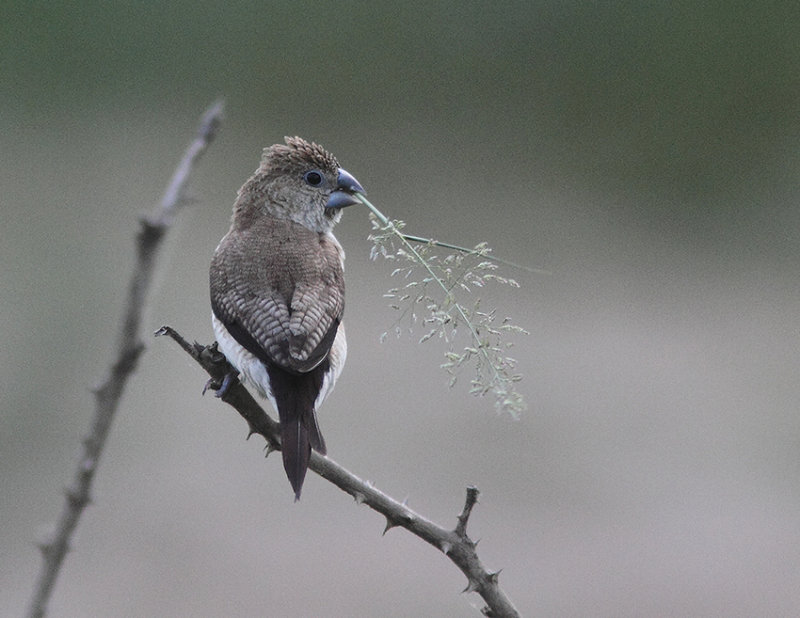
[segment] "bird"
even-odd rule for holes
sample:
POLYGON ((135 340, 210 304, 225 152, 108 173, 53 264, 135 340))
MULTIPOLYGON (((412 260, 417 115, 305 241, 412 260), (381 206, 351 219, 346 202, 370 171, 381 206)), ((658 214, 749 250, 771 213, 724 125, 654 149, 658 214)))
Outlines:
MULTIPOLYGON (((283 465, 297 502, 300 498, 312 448, 324 456, 328 452, 317 419, 317 410, 333 389, 346 361, 347 349, 343 319, 345 303, 344 250, 331 231, 342 216, 342 209, 358 203, 357 194, 366 194, 360 183, 338 164, 338 160, 322 146, 299 137, 286 137, 283 143, 265 148, 259 167, 238 191, 229 229, 214 252, 209 271, 212 324, 218 347, 238 373, 237 378, 269 401, 279 416, 283 465)), ((222 397, 234 375, 226 377, 216 394, 222 397)))

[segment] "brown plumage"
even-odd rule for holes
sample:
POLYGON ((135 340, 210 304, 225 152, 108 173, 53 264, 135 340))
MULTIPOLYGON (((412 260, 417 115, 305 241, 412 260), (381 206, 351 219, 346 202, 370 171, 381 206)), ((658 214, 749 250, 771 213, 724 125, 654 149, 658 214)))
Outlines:
POLYGON ((283 463, 297 500, 299 499, 312 447, 323 455, 327 451, 316 418, 316 410, 332 389, 347 356, 342 318, 344 310, 343 250, 331 231, 341 217, 341 208, 357 202, 352 193, 364 191, 358 182, 340 167, 336 159, 321 147, 296 137, 266 149, 260 167, 239 191, 233 210, 231 228, 217 248, 209 270, 213 325, 220 348, 245 381, 270 400, 281 422, 283 463))

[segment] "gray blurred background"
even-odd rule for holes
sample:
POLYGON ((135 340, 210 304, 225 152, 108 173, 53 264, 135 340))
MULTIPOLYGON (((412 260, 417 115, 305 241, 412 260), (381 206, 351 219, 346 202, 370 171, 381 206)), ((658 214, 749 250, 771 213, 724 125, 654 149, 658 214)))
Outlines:
MULTIPOLYGON (((369 261, 367 212, 350 208, 337 232, 347 254, 349 364, 320 417, 332 458, 439 523, 453 526, 468 483, 483 490, 469 527, 487 567, 503 570, 499 581, 524 614, 542 616, 795 615, 800 607, 800 318, 800 182, 800 8, 796 3, 558 2, 253 3, 6 2, 0 21, 0 202, 3 214, 0 280, 2 408, 0 412, 0 616, 22 614, 40 561, 35 545, 58 515, 93 408, 91 392, 111 361, 139 218, 159 198, 206 105, 221 95, 227 100, 226 124, 192 177, 193 205, 182 212, 168 245, 145 331, 167 323, 201 342, 211 342, 206 265, 227 224, 235 192, 257 165, 263 147, 297 133, 331 149, 386 213, 409 222, 409 231, 470 245, 484 239, 507 259, 551 270, 552 276, 509 272, 523 288, 484 290, 484 299, 531 331, 515 347, 529 408, 518 422, 495 414, 490 400, 469 397, 465 382, 448 391, 438 342, 416 345, 419 334, 378 342, 395 318, 383 297, 393 265, 369 261)), ((244 440, 247 426, 235 412, 200 392, 206 377, 172 342, 148 338, 149 348, 129 386, 95 482, 94 503, 85 514, 51 602, 51 616, 476 616, 479 598, 461 593, 466 580, 441 554, 400 529, 381 537, 383 519, 312 474, 295 505, 278 457, 263 458, 261 439, 244 440)))

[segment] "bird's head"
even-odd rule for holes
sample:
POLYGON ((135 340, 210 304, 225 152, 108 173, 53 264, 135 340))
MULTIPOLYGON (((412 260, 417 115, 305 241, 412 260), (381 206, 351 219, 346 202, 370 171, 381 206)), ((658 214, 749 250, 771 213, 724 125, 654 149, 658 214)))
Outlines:
POLYGON ((366 192, 354 177, 340 167, 336 158, 322 147, 299 137, 285 137, 285 144, 277 144, 265 149, 259 169, 241 189, 238 204, 243 216, 257 214, 248 211, 253 208, 276 217, 290 219, 316 232, 329 232, 341 217, 341 208, 358 203, 353 194, 366 192))

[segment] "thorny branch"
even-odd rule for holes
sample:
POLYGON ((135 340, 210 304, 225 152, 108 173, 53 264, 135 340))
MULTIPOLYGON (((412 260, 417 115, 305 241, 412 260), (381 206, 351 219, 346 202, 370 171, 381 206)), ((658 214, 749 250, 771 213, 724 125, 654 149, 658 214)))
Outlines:
MULTIPOLYGON (((441 527, 353 474, 331 459, 312 450, 309 468, 353 497, 360 504, 365 504, 386 518, 384 533, 394 527, 402 527, 441 551, 466 575, 468 582, 464 592, 477 592, 486 603, 483 614, 492 617, 518 617, 519 613, 498 583, 498 572, 489 572, 482 564, 476 552, 476 544, 466 534, 467 522, 478 497, 478 489, 474 487, 467 488, 466 502, 453 530, 441 527)), ((269 417, 241 383, 234 381, 221 400, 234 407, 248 423, 250 435, 259 433, 267 442, 268 450, 280 450, 280 424, 269 417)), ((221 384, 224 376, 234 370, 214 345, 209 347, 196 343, 190 344, 170 326, 163 326, 154 334, 170 336, 211 376, 212 383, 221 384)))
POLYGON ((104 381, 93 390, 95 397, 95 412, 88 435, 83 439, 83 448, 72 483, 65 491, 66 498, 52 536, 40 544, 43 560, 27 615, 32 618, 40 618, 45 615, 48 602, 75 529, 83 511, 90 501, 91 486, 108 433, 128 378, 134 370, 144 347, 141 337, 140 328, 148 293, 151 288, 158 252, 165 234, 171 225, 177 212, 186 201, 184 194, 187 182, 194 165, 214 138, 222 120, 223 102, 216 102, 206 110, 201 120, 197 134, 184 153, 160 202, 149 216, 142 219, 137 241, 137 261, 130 281, 123 319, 117 344, 118 355, 104 381))

